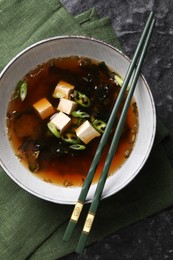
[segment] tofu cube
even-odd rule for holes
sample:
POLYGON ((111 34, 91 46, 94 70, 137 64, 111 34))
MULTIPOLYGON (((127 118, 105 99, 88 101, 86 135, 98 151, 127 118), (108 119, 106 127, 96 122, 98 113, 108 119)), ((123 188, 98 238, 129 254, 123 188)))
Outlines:
POLYGON ((74 88, 74 86, 68 83, 63 81, 59 81, 59 82, 55 88, 54 92, 53 93, 53 97, 56 98, 64 98, 68 99, 70 98, 70 94, 73 92, 74 88))
POLYGON ((90 142, 90 141, 96 137, 99 137, 100 135, 101 134, 97 131, 95 129, 90 123, 87 119, 81 126, 76 129, 76 135, 86 144, 90 142))
POLYGON ((60 111, 70 115, 77 107, 77 103, 73 101, 63 98, 60 100, 58 107, 56 108, 60 111))
POLYGON ((52 115, 55 111, 52 105, 46 98, 43 98, 37 102, 33 104, 33 106, 36 110, 42 119, 44 119, 52 115))
POLYGON ((67 115, 62 112, 58 112, 60 113, 56 113, 55 116, 53 116, 50 122, 53 123, 56 127, 56 128, 60 130, 60 132, 62 132, 66 130, 69 126, 71 122, 71 118, 67 116, 67 115))

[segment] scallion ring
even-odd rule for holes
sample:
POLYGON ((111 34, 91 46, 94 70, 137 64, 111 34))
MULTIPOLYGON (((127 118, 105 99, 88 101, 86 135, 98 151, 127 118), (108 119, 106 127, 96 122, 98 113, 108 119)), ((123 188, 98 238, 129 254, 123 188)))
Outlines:
POLYGON ((20 97, 22 101, 24 101, 27 95, 27 82, 25 81, 23 81, 20 87, 20 97))
POLYGON ((83 107, 89 107, 91 105, 91 101, 90 101, 89 97, 88 97, 84 94, 78 91, 74 91, 74 99, 76 102, 77 103, 83 107))
POLYGON ((80 139, 77 137, 75 133, 65 133, 61 135, 61 139, 65 142, 72 144, 76 144, 80 143, 80 139))
POLYGON ((77 150, 85 150, 86 148, 86 146, 79 144, 75 144, 68 146, 72 149, 77 150))
MULTIPOLYGON (((119 76, 117 75, 114 76, 115 83, 121 87, 122 87, 123 83, 123 79, 119 76)), ((126 91, 127 90, 128 91, 130 87, 128 84, 126 91)))
POLYGON ((79 110, 77 111, 73 111, 72 114, 73 117, 82 118, 87 118, 91 116, 87 113, 79 110))
POLYGON ((53 123, 49 122, 48 121, 47 125, 51 133, 58 138, 60 138, 60 132, 53 123))
POLYGON ((99 133, 103 133, 106 127, 106 123, 105 122, 101 120, 95 119, 92 124, 93 124, 93 126, 99 133))

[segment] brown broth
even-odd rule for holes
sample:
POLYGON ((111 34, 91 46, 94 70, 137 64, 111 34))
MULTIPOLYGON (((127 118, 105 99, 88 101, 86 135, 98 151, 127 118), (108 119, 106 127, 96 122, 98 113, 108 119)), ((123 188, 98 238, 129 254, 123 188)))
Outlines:
MULTIPOLYGON (((104 63, 100 63, 86 58, 76 57, 67 57, 69 58, 54 59, 43 64, 27 74, 23 80, 27 81, 28 89, 27 98, 23 101, 19 98, 14 98, 16 90, 10 101, 7 113, 7 123, 9 139, 16 155, 27 168, 30 163, 33 163, 33 158, 30 152, 31 148, 32 154, 37 151, 36 147, 41 150, 36 161, 40 168, 36 171, 31 170, 35 175, 47 182, 65 186, 78 186, 82 184, 86 176, 98 145, 100 138, 93 139, 87 146, 86 150, 82 151, 71 151, 66 154, 58 154, 56 145, 57 139, 51 135, 46 126, 49 119, 41 120, 33 108, 33 104, 45 96, 55 108, 58 106, 59 99, 52 98, 52 94, 59 80, 65 81, 75 86, 75 89, 89 96, 92 102, 91 108, 81 108, 81 110, 96 116, 103 121, 107 121, 112 108, 120 89, 113 80, 115 73, 108 69, 104 63)), ((112 162, 109 175, 119 168, 129 156, 135 141, 138 128, 138 112, 134 98, 131 103, 118 147, 112 162)), ((111 134, 103 155, 95 175, 94 182, 98 180, 111 140, 112 134, 111 134)))

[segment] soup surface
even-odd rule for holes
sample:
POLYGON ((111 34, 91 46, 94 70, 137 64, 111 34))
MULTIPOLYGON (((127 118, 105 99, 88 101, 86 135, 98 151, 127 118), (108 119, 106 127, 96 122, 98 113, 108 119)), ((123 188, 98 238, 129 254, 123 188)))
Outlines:
MULTIPOLYGON (((99 142, 104 130, 114 103, 120 90, 121 84, 114 77, 118 75, 106 66, 104 62, 100 62, 83 57, 77 57, 75 56, 50 60, 29 72, 17 85, 9 103, 7 114, 7 126, 9 139, 15 153, 21 162, 34 174, 45 181, 64 186, 80 186, 85 179, 96 150, 99 142), (63 115, 62 121, 57 121, 60 114, 63 115), (91 130, 90 138, 88 135, 91 130), (65 111, 68 107, 69 111, 65 111)), ((135 141, 138 129, 138 112, 134 98, 131 103, 118 147, 110 168, 110 174, 116 171, 130 155, 135 141)), ((101 160, 95 175, 94 182, 98 181, 114 131, 112 130, 101 160)), ((114 127, 115 128, 120 115, 119 111, 114 127)))

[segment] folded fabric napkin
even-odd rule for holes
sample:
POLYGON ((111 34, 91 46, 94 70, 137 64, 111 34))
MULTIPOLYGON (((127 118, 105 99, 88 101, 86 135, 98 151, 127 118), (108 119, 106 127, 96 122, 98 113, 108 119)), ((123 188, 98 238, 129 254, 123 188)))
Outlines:
MULTIPOLYGON (((15 259, 21 260, 26 259, 57 259, 69 253, 74 251, 82 228, 87 206, 71 240, 67 243, 63 242, 62 238, 73 208, 73 206, 61 205, 54 204, 40 199, 26 192, 16 185, 6 174, 1 168, 0 170, 0 259, 6 260, 15 259)), ((86 35, 103 40, 121 49, 121 47, 112 29, 108 18, 98 19, 96 12, 92 9, 76 17, 72 17, 57 0, 18 1, 0 0, 1 19, 0 24, 1 39, 0 58, 0 69, 2 69, 9 60, 20 51, 31 44, 37 41, 51 36, 62 35, 86 35)), ((163 126, 157 126, 157 137, 149 159, 140 173, 128 186, 118 193, 111 197, 101 201, 91 234, 88 241, 88 244, 103 238, 119 229, 144 218, 161 210, 173 204, 173 171, 162 147, 161 141, 167 133, 163 126)))

